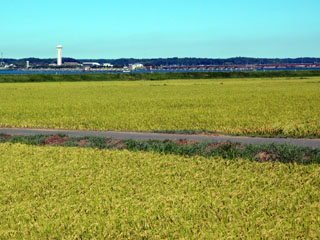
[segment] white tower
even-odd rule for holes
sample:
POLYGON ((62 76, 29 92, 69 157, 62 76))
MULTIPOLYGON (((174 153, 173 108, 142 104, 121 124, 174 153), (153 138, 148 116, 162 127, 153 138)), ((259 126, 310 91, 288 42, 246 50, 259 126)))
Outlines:
POLYGON ((64 48, 60 45, 59 45, 56 47, 57 51, 57 65, 60 66, 62 65, 62 48, 64 48))

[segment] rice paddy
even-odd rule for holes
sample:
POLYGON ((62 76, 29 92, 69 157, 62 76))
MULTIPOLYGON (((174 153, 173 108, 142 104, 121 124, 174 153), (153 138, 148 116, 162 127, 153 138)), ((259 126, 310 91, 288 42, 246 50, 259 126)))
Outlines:
POLYGON ((19 144, 3 143, 0 147, 0 239, 166 239, 258 239, 316 239, 320 234, 320 204, 319 200, 320 188, 320 169, 318 164, 305 165, 274 163, 263 163, 251 162, 244 159, 226 160, 215 157, 207 158, 198 156, 188 157, 161 154, 84 148, 73 148, 42 146, 31 146, 19 144))
POLYGON ((279 135, 299 137, 310 136, 320 137, 320 92, 319 77, 310 77, 308 78, 233 79, 144 81, 79 82, 1 83, 0 88, 0 127, 11 127, 56 128, 70 129, 115 130, 154 131, 183 130, 207 131, 246 135, 250 134, 261 135, 279 135))

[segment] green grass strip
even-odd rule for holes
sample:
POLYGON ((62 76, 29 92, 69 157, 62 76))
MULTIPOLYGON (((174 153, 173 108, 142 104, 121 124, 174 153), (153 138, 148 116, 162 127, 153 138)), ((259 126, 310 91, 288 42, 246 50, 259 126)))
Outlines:
POLYGON ((90 81, 128 81, 151 80, 159 80, 182 79, 210 79, 233 78, 262 78, 285 77, 309 77, 320 76, 320 70, 307 70, 305 71, 284 71, 254 72, 180 72, 158 73, 133 73, 127 74, 119 73, 111 74, 113 73, 85 74, 28 74, 20 75, 0 74, 0 83, 27 82, 67 82, 90 81))
POLYGON ((153 152, 167 154, 172 154, 184 156, 199 156, 210 157, 214 156, 232 160, 233 159, 242 158, 260 162, 272 162, 291 163, 304 164, 304 165, 316 163, 320 164, 320 149, 314 149, 306 147, 295 146, 287 144, 282 145, 278 144, 268 144, 260 145, 250 144, 246 145, 238 143, 224 142, 220 143, 214 142, 200 142, 189 140, 179 140, 175 141, 167 140, 161 141, 151 140, 147 141, 127 140, 121 140, 99 137, 68 137, 64 135, 47 135, 25 136, 12 136, 0 134, 0 143, 8 142, 13 143, 21 143, 29 145, 56 145, 68 147, 83 147, 103 149, 113 149, 135 151, 153 152))

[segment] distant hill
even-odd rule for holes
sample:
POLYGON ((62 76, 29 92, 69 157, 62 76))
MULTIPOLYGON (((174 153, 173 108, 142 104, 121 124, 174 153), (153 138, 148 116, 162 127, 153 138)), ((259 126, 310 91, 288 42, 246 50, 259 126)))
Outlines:
MULTIPOLYGON (((141 63, 145 65, 159 66, 162 65, 226 65, 259 64, 278 64, 311 63, 320 63, 320 58, 311 58, 307 57, 301 58, 255 58, 239 57, 223 59, 205 58, 164 58, 142 59, 127 58, 115 59, 76 59, 67 57, 63 58, 63 62, 79 62, 77 63, 87 62, 110 63, 117 66, 123 66, 135 63, 141 63)), ((43 66, 53 63, 57 63, 55 58, 46 59, 34 58, 24 58, 22 59, 4 59, 4 62, 7 63, 14 64, 20 67, 25 66, 27 60, 33 65, 43 66)))

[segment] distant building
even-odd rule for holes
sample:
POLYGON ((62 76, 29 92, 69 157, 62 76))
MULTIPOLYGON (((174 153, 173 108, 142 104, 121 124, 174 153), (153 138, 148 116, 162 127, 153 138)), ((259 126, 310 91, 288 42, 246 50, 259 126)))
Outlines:
POLYGON ((108 63, 104 63, 103 66, 104 67, 112 68, 114 66, 112 64, 108 63))
POLYGON ((77 62, 64 62, 64 64, 62 65, 67 66, 81 66, 81 64, 77 62))
POLYGON ((148 70, 152 70, 153 68, 150 64, 149 66, 145 66, 146 69, 148 70))
POLYGON ((86 66, 93 67, 99 67, 102 65, 100 63, 94 62, 83 62, 82 65, 86 67, 86 66))
POLYGON ((62 65, 62 49, 63 49, 62 45, 59 45, 56 47, 57 51, 57 65, 60 66, 62 65))
POLYGON ((84 71, 90 71, 90 66, 85 66, 84 69, 84 71))
POLYGON ((130 70, 143 69, 145 68, 143 64, 139 63, 134 63, 136 64, 130 64, 129 67, 130 70))
POLYGON ((7 64, 3 67, 6 68, 16 68, 17 66, 13 64, 7 64))

